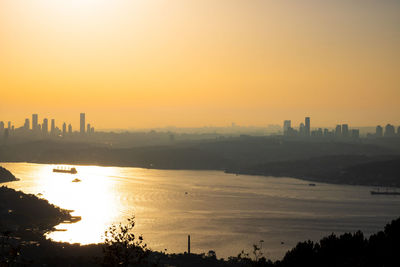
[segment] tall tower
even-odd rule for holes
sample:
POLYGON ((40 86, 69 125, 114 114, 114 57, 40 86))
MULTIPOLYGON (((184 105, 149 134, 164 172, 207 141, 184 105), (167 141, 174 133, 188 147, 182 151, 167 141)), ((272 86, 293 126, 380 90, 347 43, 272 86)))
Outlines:
POLYGON ((85 113, 80 113, 80 132, 81 134, 85 134, 85 113))
POLYGON ((305 134, 306 136, 310 136, 310 117, 305 117, 305 134))
POLYGON ((67 130, 67 126, 65 122, 64 122, 62 127, 62 131, 64 138, 66 136, 67 130))
POLYGON ((43 121, 42 126, 42 130, 43 134, 47 134, 48 132, 48 120, 46 117, 43 121))
POLYGON ((27 130, 31 129, 30 128, 30 123, 28 118, 25 119, 24 128, 27 130))
POLYGON ((32 114, 32 130, 37 130, 38 128, 38 114, 32 114))
POLYGON ((52 119, 51 122, 51 134, 53 134, 54 136, 55 132, 55 119, 52 119))
POLYGON ((284 135, 287 135, 289 130, 291 127, 291 120, 285 120, 283 125, 283 129, 284 135))

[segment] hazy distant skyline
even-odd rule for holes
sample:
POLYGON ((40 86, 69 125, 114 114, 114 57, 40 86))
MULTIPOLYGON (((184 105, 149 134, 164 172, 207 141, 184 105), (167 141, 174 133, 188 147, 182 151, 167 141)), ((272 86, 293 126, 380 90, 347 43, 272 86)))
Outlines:
POLYGON ((286 3, 282 1, 196 0, 141 0, 131 1, 113 0, 37 0, 33 1, 5 0, 0 2, 0 120, 14 121, 17 126, 34 113, 38 113, 40 123, 44 117, 56 118, 58 126, 64 122, 79 126, 79 112, 85 112, 88 120, 98 128, 147 128, 174 125, 179 127, 225 126, 230 124, 263 126, 282 123, 286 119, 291 119, 294 127, 310 115, 313 125, 330 128, 339 123, 348 123, 353 126, 373 126, 379 124, 400 124, 400 1, 293 1, 286 3))

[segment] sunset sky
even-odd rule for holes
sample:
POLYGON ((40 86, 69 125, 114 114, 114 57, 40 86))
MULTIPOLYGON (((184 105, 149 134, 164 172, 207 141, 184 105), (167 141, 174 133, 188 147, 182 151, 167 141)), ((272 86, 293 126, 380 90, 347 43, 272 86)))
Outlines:
POLYGON ((296 125, 306 116, 311 116, 313 125, 330 126, 343 122, 361 126, 391 123, 396 125, 400 124, 400 1, 378 1, 304 0, 298 1, 230 0, 0 0, 0 121, 14 121, 16 126, 21 126, 25 118, 30 118, 32 113, 39 113, 40 117, 56 118, 59 126, 62 120, 78 125, 79 113, 86 112, 88 120, 98 128, 143 128, 168 126, 191 127, 211 125, 218 126, 228 125, 232 122, 241 125, 266 125, 292 119, 296 125))

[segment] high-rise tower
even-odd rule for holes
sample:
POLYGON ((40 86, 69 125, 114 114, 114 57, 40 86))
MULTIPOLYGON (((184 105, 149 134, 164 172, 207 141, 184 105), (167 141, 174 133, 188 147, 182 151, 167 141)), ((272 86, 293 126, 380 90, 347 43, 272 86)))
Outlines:
POLYGON ((85 120, 85 113, 80 113, 80 132, 81 134, 85 134, 85 125, 86 127, 85 120))
POLYGON ((310 136, 310 131, 311 133, 310 128, 310 117, 305 117, 305 134, 306 136, 310 136))
POLYGON ((32 130, 34 130, 34 131, 38 129, 38 114, 32 114, 32 130))

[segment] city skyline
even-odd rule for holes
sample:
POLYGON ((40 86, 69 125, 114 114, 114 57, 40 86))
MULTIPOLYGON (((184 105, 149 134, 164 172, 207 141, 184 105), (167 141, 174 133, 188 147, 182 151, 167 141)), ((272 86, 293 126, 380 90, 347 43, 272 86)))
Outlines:
MULTIPOLYGON (((26 117, 22 126, 15 125, 12 121, 2 121, 0 117, 0 132, 6 130, 24 130, 24 133, 31 132, 34 134, 40 133, 46 136, 63 136, 70 135, 74 133, 78 133, 82 136, 88 134, 94 134, 95 131, 92 123, 86 123, 86 113, 82 112, 79 115, 79 127, 74 131, 71 123, 59 122, 60 128, 54 118, 50 118, 51 124, 49 127, 49 118, 43 118, 41 125, 39 122, 40 115, 36 113, 31 114, 31 120, 26 117)), ((284 120, 280 131, 269 133, 276 134, 280 133, 284 136, 295 137, 323 137, 360 138, 360 131, 359 127, 345 123, 341 123, 327 127, 322 127, 318 125, 314 126, 311 122, 311 117, 308 116, 301 122, 296 127, 290 119, 284 120)), ((379 124, 375 126, 363 127, 366 128, 376 127, 374 132, 366 132, 362 135, 369 137, 392 137, 400 135, 400 127, 389 123, 386 124, 379 124)), ((221 128, 230 128, 234 129, 239 127, 250 127, 236 124, 233 121, 230 126, 224 126, 221 128)), ((279 126, 277 125, 263 125, 267 128, 270 126, 279 126)))

